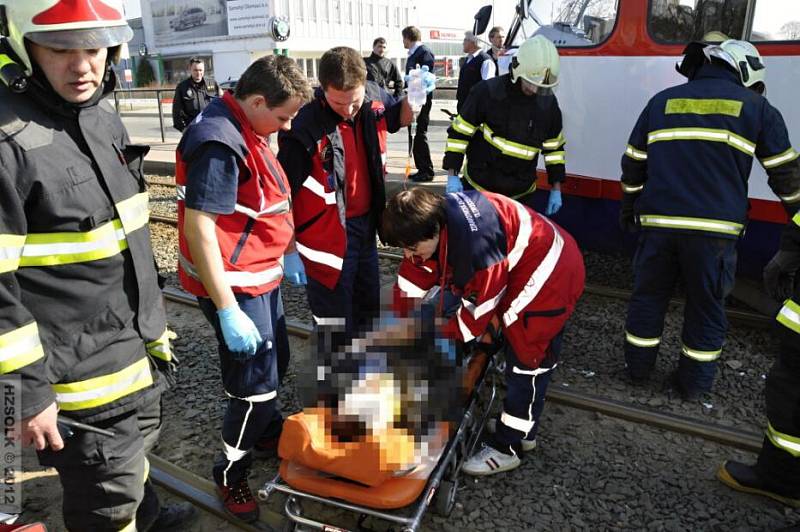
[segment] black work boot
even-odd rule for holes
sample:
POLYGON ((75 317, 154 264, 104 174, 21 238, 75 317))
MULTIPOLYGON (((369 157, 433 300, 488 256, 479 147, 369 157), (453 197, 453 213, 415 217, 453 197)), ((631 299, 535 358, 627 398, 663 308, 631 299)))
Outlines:
POLYGON ((197 512, 193 506, 189 503, 174 503, 160 508, 158 516, 155 521, 148 530, 148 532, 163 532, 183 530, 189 530, 191 524, 197 517, 197 512))
POLYGON ((738 491, 748 493, 766 496, 791 507, 800 508, 800 499, 795 496, 780 493, 765 483, 759 475, 755 467, 744 464, 736 461, 728 460, 721 465, 717 472, 717 478, 724 484, 738 491))
POLYGON ((688 402, 693 402, 698 400, 706 392, 697 388, 686 385, 680 375, 679 370, 675 370, 670 376, 667 383, 668 388, 678 393, 683 401, 688 402))

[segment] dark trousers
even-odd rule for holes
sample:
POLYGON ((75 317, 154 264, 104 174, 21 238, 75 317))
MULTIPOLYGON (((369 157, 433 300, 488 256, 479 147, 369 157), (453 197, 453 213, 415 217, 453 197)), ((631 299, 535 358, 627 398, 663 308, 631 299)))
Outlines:
POLYGON ((683 278, 686 288, 686 301, 682 334, 682 353, 678 366, 678 377, 683 388, 687 390, 707 391, 711 389, 728 326, 724 308, 725 298, 733 288, 736 268, 736 240, 663 231, 644 231, 641 235, 634 261, 634 290, 629 304, 626 326, 625 358, 631 377, 638 379, 646 378, 654 367, 662 334, 664 318, 673 289, 679 276, 683 278))
POLYGON ((229 398, 222 429, 223 452, 214 463, 213 476, 218 485, 230 486, 245 478, 252 463, 251 450, 259 439, 279 436, 282 424, 282 417, 276 405, 278 384, 285 374, 289 359, 289 346, 280 288, 256 297, 239 294, 235 295, 240 308, 251 319, 258 329, 262 339, 255 355, 244 361, 237 360, 227 347, 222 334, 215 306, 209 298, 199 298, 201 309, 216 331, 224 390, 229 398))
POLYGON ((506 453, 510 447, 517 450, 521 439, 535 440, 538 430, 539 420, 544 408, 546 390, 554 372, 560 355, 563 333, 563 329, 551 341, 545 358, 538 368, 532 368, 520 363, 510 344, 505 348, 506 362, 505 376, 507 387, 507 392, 503 405, 503 412, 500 417, 496 433, 489 444, 506 453))
POLYGON ((332 290, 312 278, 308 279, 307 292, 308 300, 318 331, 325 337, 318 340, 325 343, 317 347, 324 350, 335 349, 343 345, 358 331, 371 329, 371 320, 378 315, 379 307, 380 283, 375 229, 370 222, 369 216, 350 218, 346 220, 347 246, 340 277, 336 286, 332 290))
MULTIPOLYGON (((779 324, 780 351, 778 358, 769 372, 766 383, 766 405, 769 424, 756 466, 760 477, 773 491, 795 498, 800 498, 800 333, 779 324)), ((800 301, 800 287, 792 298, 796 302, 800 301)))
POLYGON ((56 468, 63 488, 63 517, 67 529, 71 531, 120 531, 135 519, 137 530, 146 530, 156 519, 160 505, 156 494, 146 477, 146 455, 156 444, 161 426, 161 407, 160 398, 140 406, 134 410, 105 420, 94 422, 93 426, 114 432, 114 437, 76 430, 64 442, 66 447, 57 452, 46 450, 38 452, 40 464, 56 468))
POLYGON ((432 105, 432 93, 430 93, 417 118, 416 123, 416 131, 412 141, 412 126, 408 127, 409 153, 413 152, 414 162, 419 173, 424 175, 433 176, 434 172, 433 164, 431 158, 427 135, 430 118, 430 113, 432 105))

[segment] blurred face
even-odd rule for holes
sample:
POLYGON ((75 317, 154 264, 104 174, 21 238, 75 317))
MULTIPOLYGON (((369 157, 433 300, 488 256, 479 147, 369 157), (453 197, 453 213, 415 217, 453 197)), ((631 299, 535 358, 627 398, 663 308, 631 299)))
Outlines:
POLYGON ((404 257, 414 262, 421 262, 429 259, 436 252, 439 241, 439 234, 437 233, 433 238, 419 242, 413 246, 403 248, 404 257))
POLYGON ((402 40, 403 40, 403 44, 405 49, 410 49, 413 43, 414 42, 405 37, 403 37, 402 40))
POLYGON ((372 52, 381 57, 385 56, 386 50, 386 45, 382 43, 379 43, 375 45, 372 52))
POLYGON ((363 103, 365 95, 365 86, 363 85, 347 91, 341 91, 331 87, 325 89, 324 94, 329 106, 340 116, 344 119, 353 119, 360 109, 363 103))
POLYGON ((203 79, 204 75, 204 63, 194 63, 190 65, 190 74, 192 78, 195 83, 199 83, 203 79))
POLYGON ((505 35, 504 32, 498 32, 489 38, 492 46, 498 49, 502 48, 503 43, 505 39, 505 35))
POLYGON ((279 130, 289 130, 291 127, 291 121, 296 115, 302 105, 302 100, 298 98, 290 98, 280 106, 269 108, 266 99, 260 95, 250 95, 242 102, 240 102, 249 120, 254 131, 261 136, 267 136, 279 130))
POLYGON ((34 43, 29 43, 30 54, 33 60, 43 72, 46 78, 57 94, 70 103, 84 103, 92 97, 102 82, 106 67, 107 49, 103 48, 90 50, 68 50, 48 48, 34 43))

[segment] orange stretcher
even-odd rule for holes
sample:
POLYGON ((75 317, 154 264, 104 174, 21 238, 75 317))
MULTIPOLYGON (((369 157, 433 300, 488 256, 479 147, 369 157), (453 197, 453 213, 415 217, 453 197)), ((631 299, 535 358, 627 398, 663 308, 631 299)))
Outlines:
POLYGON ((458 424, 438 423, 425 440, 423 453, 414 437, 401 429, 392 429, 356 442, 340 442, 328 436, 329 412, 320 408, 307 409, 286 419, 278 450, 282 460, 278 475, 259 490, 259 499, 266 500, 276 491, 286 494, 285 512, 290 530, 297 525, 325 530, 347 530, 341 526, 316 520, 303 514, 302 501, 309 500, 358 514, 360 524, 368 515, 401 525, 403 531, 416 531, 428 506, 433 505, 439 515, 448 516, 453 509, 461 464, 471 455, 478 441, 496 396, 494 358, 477 352, 469 359, 464 376, 464 389, 468 389, 463 417, 458 424))

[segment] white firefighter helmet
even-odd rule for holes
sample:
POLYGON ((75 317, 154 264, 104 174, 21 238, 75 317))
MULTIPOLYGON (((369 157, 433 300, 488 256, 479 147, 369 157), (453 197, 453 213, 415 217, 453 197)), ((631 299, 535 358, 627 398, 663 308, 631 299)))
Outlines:
MULTIPOLYGON (((34 43, 56 49, 93 49, 118 47, 132 38, 133 33, 124 17, 121 0, 0 0, 0 6, 4 11, 4 20, 0 21, 0 28, 4 28, 5 39, 23 64, 26 75, 32 75, 32 64, 25 47, 26 38, 34 43)), ((119 57, 109 57, 114 63, 119 57)))
POLYGON ((729 39, 718 45, 708 46, 704 51, 707 57, 720 59, 733 68, 738 74, 743 86, 764 90, 766 69, 760 54, 755 46, 749 42, 741 40, 729 39), (759 83, 762 87, 756 87, 759 83))
POLYGON ((559 80, 560 64, 558 52, 554 44, 548 39, 542 35, 537 35, 522 43, 512 61, 510 72, 512 81, 516 82, 519 78, 523 79, 534 85, 544 88, 551 88, 556 86, 559 80))

